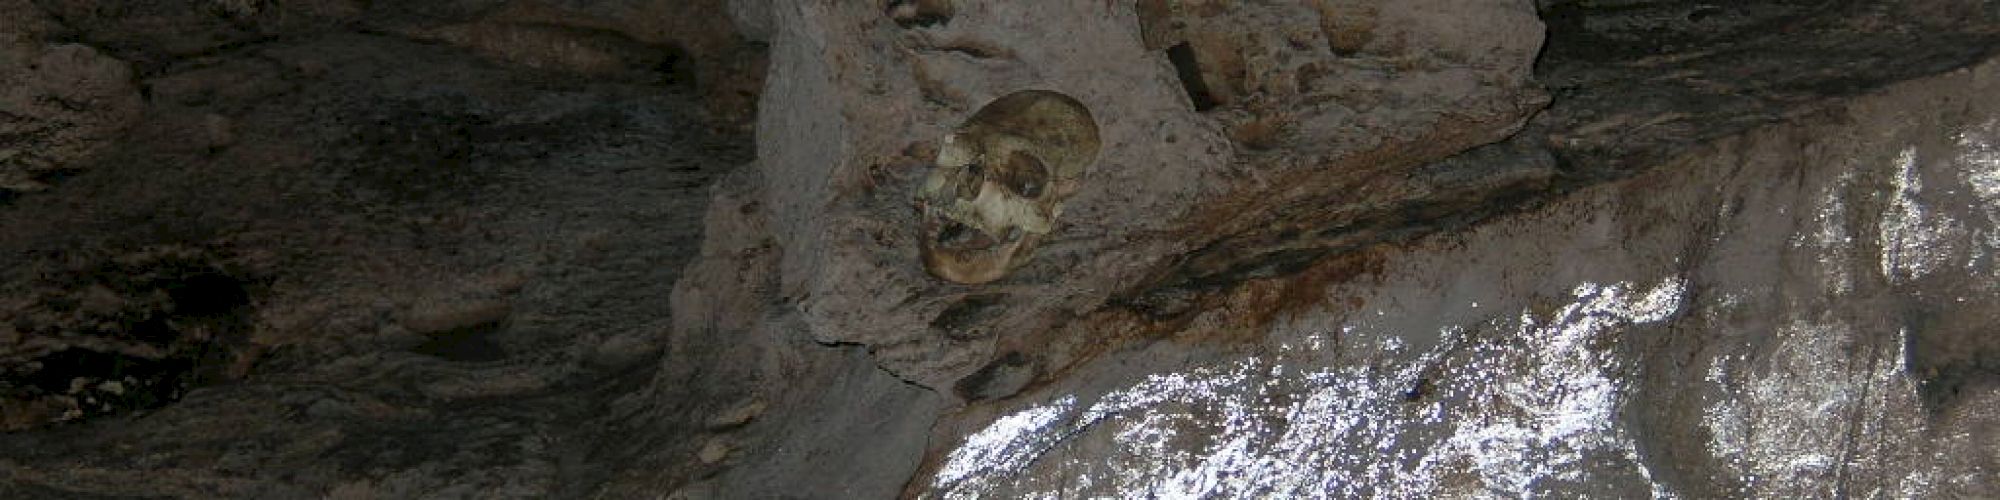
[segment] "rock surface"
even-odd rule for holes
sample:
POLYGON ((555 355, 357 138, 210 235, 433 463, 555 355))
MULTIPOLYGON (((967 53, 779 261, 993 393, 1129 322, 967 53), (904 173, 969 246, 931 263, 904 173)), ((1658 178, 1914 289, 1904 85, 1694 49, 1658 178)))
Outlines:
POLYGON ((1979 497, 1999 490, 2000 373, 1990 370, 1999 288, 2000 209, 1993 182, 2000 177, 2000 104, 1970 97, 2000 91, 2000 62, 1895 87, 1804 118, 1694 148, 1661 169, 1572 193, 1537 209, 1486 221, 1474 229, 1364 250, 1305 269, 1305 276, 1342 276, 1304 291, 1316 298, 1255 331, 1238 331, 1270 283, 1248 282, 1236 291, 1250 307, 1206 309, 1190 326, 1022 395, 997 413, 982 407, 948 418, 946 427, 965 432, 914 487, 924 496, 1399 497, 1527 496, 1654 497, 1979 497))
MULTIPOLYGON (((1894 344, 1877 323, 1902 307, 1850 305, 1834 294, 1810 303, 1756 302, 1758 316, 1804 318, 1769 327, 1687 320, 1711 285, 1742 297, 1816 286, 1805 276, 1738 275, 1742 262, 1703 263, 1715 224, 1809 225, 1818 201, 1772 200, 1762 219, 1712 221, 1714 206, 1691 202, 1716 190, 1833 189, 1805 181, 1874 167, 1840 155, 1875 157, 1924 131, 1947 135, 1979 124, 1954 96, 1982 94, 1989 69, 1890 97, 1863 97, 1887 84, 1964 67, 1994 54, 1996 11, 1978 2, 1720 7, 1689 2, 1318 3, 1288 8, 1248 2, 1141 2, 1023 8, 1000 2, 901 2, 883 13, 857 6, 777 5, 761 23, 777 26, 755 171, 710 214, 749 216, 757 250, 704 255, 677 293, 704 305, 679 310, 677 334, 705 336, 785 325, 826 345, 864 345, 886 371, 961 401, 932 430, 927 466, 904 494, 950 496, 1331 493, 1419 496, 1503 491, 1578 494, 1976 494, 1990 489, 1992 439, 1923 437, 1976 431, 1980 421, 1943 422, 1906 411, 1926 373, 1864 363, 1894 344), (1064 92, 1096 115, 1105 148, 1042 253, 1001 280, 973 286, 933 279, 914 264, 910 193, 942 146, 934 142, 989 100, 1025 88, 1064 92), (1823 371, 1848 382, 1808 389, 1744 375, 1796 355, 1771 346, 1852 337, 1849 362, 1823 371), (1770 428, 1817 428, 1844 422, 1859 436, 1896 425, 1898 444, 1835 443, 1824 461, 1782 436, 1726 436, 1710 449, 1667 438, 1770 428), (1902 106, 1932 114, 1904 136, 1878 142, 1804 139, 1840 127, 1838 114, 1893 125, 1878 109, 1902 106), (1870 394, 1842 405, 1856 420, 1817 422, 1767 414, 1714 417, 1715 413, 1829 397, 1812 390, 1870 394), (1485 236, 1501 227, 1624 214, 1628 206, 1675 202, 1691 204, 1599 222, 1593 247, 1561 232, 1485 236), (1848 465, 1897 444, 1943 449, 1956 458, 1848 465), (1357 333, 1344 316, 1369 307, 1400 322, 1357 333), (1740 142, 1773 149, 1754 159, 1707 158, 1740 142), (1821 159, 1825 174, 1800 173, 1788 155, 1821 159), (1354 459, 1382 438, 1407 445, 1374 449, 1394 460, 1354 459), (1749 138, 1790 125, 1792 142, 1749 138), (1844 323, 1816 316, 1821 309, 1858 311, 1844 323), (1726 393, 1736 399, 1689 399, 1681 389, 1726 393), (1897 483, 1883 479, 1916 472, 1946 479, 1897 483), (1626 406, 1627 401, 1674 398, 1671 408, 1626 406), (1543 204, 1551 207, 1489 223, 1484 218, 1543 204), (1786 153, 1790 149, 1838 146, 1838 153, 1786 153), (1313 341, 1337 346, 1280 354, 1313 341), (1818 469, 1776 463, 1789 460, 1831 464, 1818 469), (1549 48, 1533 13, 1550 22, 1549 48), (1851 104, 1848 99, 1901 100, 1898 104, 1851 104), (1696 280, 1695 269, 1736 281, 1696 280)), ((1799 250, 1785 260, 1850 259, 1867 251, 1799 250)), ((1955 197, 1946 203, 1985 217, 1980 198, 1955 197)), ((1984 238, 1974 229, 1918 244, 1984 238)), ((1950 345, 1978 347, 1981 334, 1962 334, 1950 345)), ((748 226, 712 225, 711 237, 748 226)), ((1939 165, 1937 176, 1972 167, 1939 165)))
POLYGON ((12 193, 45 189, 49 179, 74 170, 132 124, 143 110, 138 88, 133 84, 131 70, 126 64, 87 46, 72 44, 52 44, 0 39, 0 134, 0 192, 12 193))
POLYGON ((397 498, 818 498, 1080 496, 1992 496, 1997 489, 2000 274, 2000 110, 1987 98, 2000 83, 2000 7, 1982 0, 1704 2, 1671 0, 1095 0, 1091 1, 457 0, 434 2, 0 0, 0 497, 397 498), (976 181, 920 196, 938 166, 1023 195, 1047 185, 1018 180, 1060 155, 984 157, 943 142, 994 100, 1026 90, 1060 95, 1087 110, 1101 143, 1066 198, 1038 216, 1036 249, 996 279, 972 285, 937 279, 922 263, 926 200, 983 196, 976 181))
MULTIPOLYGON (((81 150, 36 192, 9 191, 0 209, 0 425, 0 498, 163 496, 196 498, 577 497, 598 490, 612 476, 624 450, 595 443, 655 442, 612 433, 610 404, 650 380, 666 343, 672 285, 698 246, 710 180, 749 157, 748 140, 722 110, 703 105, 710 87, 664 75, 680 69, 649 59, 610 75, 535 66, 397 33, 410 26, 460 25, 480 18, 439 11, 445 3, 376 6, 343 14, 351 24, 291 25, 309 2, 181 5, 162 2, 94 10, 78 2, 39 2, 60 24, 34 39, 40 53, 69 54, 92 65, 41 67, 82 74, 0 71, 6 91, 87 96, 74 109, 34 96, 0 102, 0 111, 50 125, 64 141, 0 139, 0 148, 44 156, 81 150), (133 106, 115 134, 105 115, 111 104, 133 106)), ((682 449, 637 450, 666 456, 665 467, 697 467, 698 440, 682 449)), ((673 394, 646 407, 675 407, 673 394)))
MULTIPOLYGON (((1282 215, 1300 226, 1336 225, 1396 200, 1394 191, 1353 191, 1376 179, 1509 135, 1546 101, 1528 75, 1542 35, 1531 4, 1494 2, 1363 3, 1396 23, 1346 57, 1330 51, 1327 32, 1311 9, 1229 4, 1156 12, 1075 1, 1058 6, 961 1, 948 20, 906 27, 868 4, 790 5, 775 9, 771 84, 762 100, 756 183, 741 197, 762 200, 769 233, 779 247, 777 293, 818 342, 867 344, 887 371, 928 388, 977 385, 970 377, 1026 346, 1060 341, 1044 338, 1064 320, 1100 307, 1170 269, 1177 259, 1236 231, 1269 224, 1274 212, 1331 191, 1371 193, 1348 207, 1282 215), (912 199, 946 133, 987 101, 1021 89, 1043 89, 1073 97, 1097 117, 1102 149, 1065 207, 1062 226, 1028 263, 1000 282, 971 287, 939 282, 910 264, 921 233, 912 199), (1168 52, 1191 52, 1195 72, 1238 76, 1202 85, 1214 95, 1190 95, 1168 52), (942 331, 954 319, 940 316, 969 300, 994 313, 976 328, 942 331), (1159 37, 1155 48, 1139 37, 1141 28, 1153 24, 1183 26, 1159 37), (1238 137, 1268 149, 1297 144, 1283 156, 1237 150, 1238 137), (1284 23, 1280 29, 1240 30, 1263 21, 1284 23), (1458 10, 1464 18, 1423 14, 1439 10, 1458 10)), ((1074 356, 1061 350, 1036 349, 1025 362, 1036 367, 1063 367, 1074 356)), ((682 288, 720 294, 718 287, 754 288, 761 283, 688 282, 682 288)), ((696 266, 741 267, 741 262, 705 259, 696 266)))

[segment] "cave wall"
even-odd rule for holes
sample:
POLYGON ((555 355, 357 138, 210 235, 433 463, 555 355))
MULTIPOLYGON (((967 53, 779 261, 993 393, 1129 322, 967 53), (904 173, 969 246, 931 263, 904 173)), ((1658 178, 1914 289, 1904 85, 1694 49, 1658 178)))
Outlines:
POLYGON ((1992 54, 2000 51, 2000 5, 1982 0, 1703 2, 1694 1, 750 0, 160 1, 0 0, 0 258, 0 496, 743 498, 1175 493, 1349 495, 1991 496, 1993 488, 1995 174, 1992 54), (921 251, 943 234, 921 196, 951 136, 998 99, 1028 89, 1059 93, 1088 111, 1100 145, 1034 254, 989 283, 955 283, 926 268, 921 251))
MULTIPOLYGON (((1953 221, 1989 220, 1978 142, 1940 143, 1980 134, 1993 109, 1966 98, 1990 87, 1991 67, 1931 77, 1990 55, 1992 12, 1961 2, 1812 10, 1807 4, 1716 11, 1686 2, 1591 8, 1559 2, 1395 3, 1110 2, 1060 5, 919 1, 877 6, 745 2, 746 24, 775 26, 756 164, 718 190, 711 228, 753 227, 735 245, 706 252, 675 291, 680 348, 802 335, 828 347, 864 350, 885 373, 939 394, 927 455, 904 495, 952 497, 1127 493, 1456 495, 1492 492, 1610 495, 1954 494, 1989 490, 1991 444, 1982 436, 1978 366, 1983 333, 1913 333, 1977 331, 1991 294, 1981 277, 1911 286, 1897 265, 1950 266, 1991 274, 1983 229, 1965 221, 1946 232, 1908 229, 1910 176, 1937 176, 1923 193, 1953 221), (914 195, 947 135, 985 103, 1022 88, 1074 96, 1097 121, 1104 148, 1041 251, 997 282, 962 285, 927 273, 918 253, 927 234, 914 195), (1843 73, 1779 71, 1898 52, 1907 56, 1843 73), (1806 244, 1833 217, 1855 243, 1806 244), (1932 144, 1925 163, 1905 174, 1897 156, 1910 144, 1932 144), (1541 18, 1562 23, 1569 46, 1545 50, 1541 18), (1881 37, 1926 29, 1949 36, 1934 45, 1881 37), (1940 293, 1974 305, 1935 308, 1940 293), (1633 42, 1665 29, 1667 44, 1633 42)), ((725 471, 702 491, 787 491, 725 471)), ((884 434, 902 443, 915 428, 884 434)))
MULTIPOLYGON (((1574 192, 1536 209, 1487 221, 1470 230, 1366 249, 1303 272, 1343 277, 1313 284, 1314 301, 1252 334, 1229 332, 1252 307, 1212 309, 1184 330, 1092 365, 995 408, 974 407, 946 418, 938 435, 951 440, 909 492, 927 497, 1150 495, 1167 496, 1390 496, 1977 497, 1995 492, 2000 373, 1991 368, 2000 300, 2000 201, 1995 190, 2000 106, 1983 97, 2000 87, 2000 62, 1895 86, 1789 123, 1765 127, 1694 149, 1647 174, 1574 192)), ((1248 284, 1239 291, 1253 304, 1259 288, 1248 284)))
MULTIPOLYGON (((1334 225, 1388 209, 1405 185, 1371 191, 1417 166, 1508 135, 1546 101, 1527 78, 1542 33, 1530 2, 1338 2, 1284 7, 1221 2, 1145 10, 1080 1, 1049 5, 953 1, 948 15, 924 17, 866 3, 770 5, 772 61, 758 122, 758 159, 748 193, 774 244, 776 314, 796 315, 820 343, 865 345, 888 372, 929 388, 949 388, 1027 345, 1068 341, 1043 337, 1054 325, 1174 272, 1177 257, 1229 234, 1273 222, 1271 212, 1293 206, 1284 223, 1334 225), (1075 98, 1094 114, 1104 145, 1059 219, 1060 226, 1031 260, 997 283, 969 286, 938 281, 916 263, 923 224, 912 198, 943 138, 985 102, 1024 89, 1052 90, 1075 98), (1212 95, 1190 96, 1168 49, 1194 53, 1197 71, 1218 74, 1212 95), (995 316, 967 328, 941 328, 943 313, 968 300, 995 316), (1317 8, 1368 11, 1369 25, 1322 24, 1317 8), (1344 30, 1371 30, 1365 43, 1334 50, 1344 30), (1236 145, 1245 142, 1272 149, 1288 145, 1284 155, 1248 153, 1236 145), (1323 204, 1327 192, 1359 193, 1344 204, 1323 204), (1142 32, 1150 25, 1175 26, 1149 42, 1142 32)), ((722 295, 763 283, 690 282, 680 293, 722 295)), ((1065 350, 1035 350, 1026 364, 1060 368, 1076 357, 1065 350)), ((678 321, 692 329, 723 321, 691 310, 678 321)), ((758 263, 724 257, 695 264, 732 268, 758 263)))
POLYGON ((609 404, 651 381, 671 324, 669 295, 687 261, 699 251, 709 183, 748 159, 760 48, 733 32, 719 2, 535 1, 394 2, 205 0, 134 2, 0 0, 0 498, 166 497, 241 498, 581 497, 594 494, 628 465, 675 483, 740 457, 728 442, 702 439, 744 426, 660 419, 657 426, 624 426, 638 411, 609 404))

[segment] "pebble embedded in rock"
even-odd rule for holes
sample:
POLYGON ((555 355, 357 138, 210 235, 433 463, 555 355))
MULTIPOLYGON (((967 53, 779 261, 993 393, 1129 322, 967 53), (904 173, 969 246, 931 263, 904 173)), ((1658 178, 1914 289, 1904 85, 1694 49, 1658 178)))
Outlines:
POLYGON ((706 442, 697 453, 697 457, 702 463, 711 465, 719 463, 728 458, 734 448, 725 440, 719 437, 713 438, 706 442))
POLYGON ((717 430, 733 428, 745 425, 759 417, 766 409, 766 405, 763 401, 754 399, 717 414, 708 421, 708 428, 717 430))
POLYGON ((233 145, 237 139, 233 129, 233 121, 227 117, 216 114, 206 114, 202 120, 203 132, 207 141, 207 145, 210 150, 218 150, 233 145))

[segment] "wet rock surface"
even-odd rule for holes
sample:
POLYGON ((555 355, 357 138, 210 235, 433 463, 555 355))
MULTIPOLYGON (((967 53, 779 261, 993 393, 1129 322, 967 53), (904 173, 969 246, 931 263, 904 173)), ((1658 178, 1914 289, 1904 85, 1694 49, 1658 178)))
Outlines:
POLYGON ((1992 496, 1996 485, 1996 241, 1995 90, 2000 8, 1978 0, 1706 2, 1665 0, 880 2, 504 0, 429 2, 0 0, 0 388, 0 497, 652 498, 1135 496, 1992 496), (1066 98, 1094 127, 1090 154, 1068 159, 1032 133, 981 134, 976 148, 946 142, 997 100, 1024 92, 1066 98), (1001 247, 1034 239, 972 279, 941 279, 926 250, 1001 247))

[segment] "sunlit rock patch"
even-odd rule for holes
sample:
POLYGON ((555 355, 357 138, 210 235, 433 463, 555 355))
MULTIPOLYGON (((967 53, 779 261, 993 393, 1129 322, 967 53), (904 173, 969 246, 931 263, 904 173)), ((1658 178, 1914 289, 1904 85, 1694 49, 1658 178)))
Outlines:
POLYGON ((1517 496, 1546 492, 1550 482, 1626 484, 1605 492, 1646 491, 1648 474, 1624 429, 1613 424, 1622 405, 1616 361, 1600 354, 1618 328, 1662 321, 1680 311, 1686 283, 1670 277, 1650 285, 1582 283, 1559 309, 1541 314, 1525 310, 1477 324, 1446 327, 1441 344, 1419 351, 1404 344, 1397 333, 1361 324, 1340 325, 1339 348, 1321 331, 1304 332, 1269 356, 1252 356, 1233 363, 1152 375, 1138 383, 1085 402, 1071 395, 1002 418, 954 451, 933 484, 948 497, 1023 490, 1060 496, 1139 492, 1164 498, 1238 497, 1260 495, 1347 497, 1358 495, 1422 496, 1485 491, 1517 496), (1025 470, 1057 466, 1061 471, 1024 484, 1014 483, 1025 470), (1066 455, 1100 456, 1109 460, 1060 459, 1066 455), (1367 353, 1397 362, 1374 362, 1367 353), (1037 463, 1045 455, 1060 461, 1037 463))

